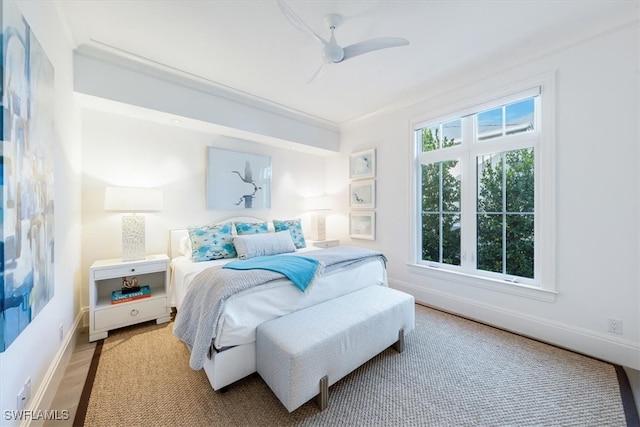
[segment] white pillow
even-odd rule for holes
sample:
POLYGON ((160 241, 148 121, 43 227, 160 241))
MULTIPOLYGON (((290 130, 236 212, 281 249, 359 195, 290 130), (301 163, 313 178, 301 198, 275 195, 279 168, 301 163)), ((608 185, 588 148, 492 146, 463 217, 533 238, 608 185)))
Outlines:
POLYGON ((192 246, 190 236, 187 234, 188 235, 184 236, 180 239, 179 246, 179 250, 182 255, 190 259, 192 258, 192 246))
POLYGON ((233 236, 233 242, 239 259, 247 259, 259 256, 274 255, 282 253, 296 252, 296 248, 292 239, 289 230, 279 232, 273 233, 265 233, 233 236))

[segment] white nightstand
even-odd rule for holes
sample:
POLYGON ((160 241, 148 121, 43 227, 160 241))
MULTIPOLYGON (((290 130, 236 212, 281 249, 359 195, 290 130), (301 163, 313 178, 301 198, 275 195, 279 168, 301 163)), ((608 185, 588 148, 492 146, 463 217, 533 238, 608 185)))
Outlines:
POLYGON ((337 246, 340 244, 339 240, 324 240, 322 241, 313 241, 312 244, 314 247, 323 248, 327 248, 337 246))
POLYGON ((89 340, 94 341, 106 338, 109 330, 155 319, 157 323, 162 323, 170 320, 170 305, 168 295, 169 273, 169 259, 166 254, 148 256, 143 260, 124 262, 120 259, 102 260, 94 262, 90 268, 90 321, 89 340), (123 276, 130 280, 136 277, 140 286, 148 285, 151 289, 151 297, 116 304, 112 304, 111 299, 112 291, 121 289, 123 276))

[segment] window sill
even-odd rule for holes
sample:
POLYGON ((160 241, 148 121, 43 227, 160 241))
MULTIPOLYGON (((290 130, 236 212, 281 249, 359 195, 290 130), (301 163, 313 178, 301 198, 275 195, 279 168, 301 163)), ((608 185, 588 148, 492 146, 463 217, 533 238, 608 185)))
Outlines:
POLYGON ((543 289, 537 287, 516 283, 505 282, 505 281, 472 275, 464 273, 416 264, 408 263, 409 272, 418 274, 465 285, 483 288, 498 292, 514 295, 551 303, 555 302, 557 292, 543 289))

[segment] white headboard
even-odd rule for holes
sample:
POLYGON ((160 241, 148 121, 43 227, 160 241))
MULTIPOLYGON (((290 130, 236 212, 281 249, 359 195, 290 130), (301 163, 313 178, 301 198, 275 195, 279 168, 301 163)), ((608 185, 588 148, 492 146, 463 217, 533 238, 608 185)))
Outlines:
POLYGON ((180 242, 183 237, 188 235, 188 229, 174 229, 170 231, 170 251, 169 255, 171 259, 181 255, 180 250, 180 242))
MULTIPOLYGON (((181 255, 180 248, 180 242, 183 237, 188 235, 188 229, 184 228, 185 229, 174 229, 170 230, 170 258, 172 259, 181 255)), ((218 224, 228 222, 268 222, 270 231, 273 231, 273 223, 269 220, 262 218, 247 216, 236 216, 214 222, 213 224, 218 224)), ((235 227, 232 228, 232 233, 236 235, 235 227)))

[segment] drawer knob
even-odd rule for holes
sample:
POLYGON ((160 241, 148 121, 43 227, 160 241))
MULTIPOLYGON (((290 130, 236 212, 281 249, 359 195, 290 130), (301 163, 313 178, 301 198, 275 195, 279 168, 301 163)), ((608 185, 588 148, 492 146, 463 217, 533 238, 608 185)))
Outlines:
POLYGON ((131 268, 131 272, 135 272, 135 268, 131 268))
POLYGON ((139 313, 140 312, 136 309, 132 309, 130 313, 131 316, 137 316, 139 313))

